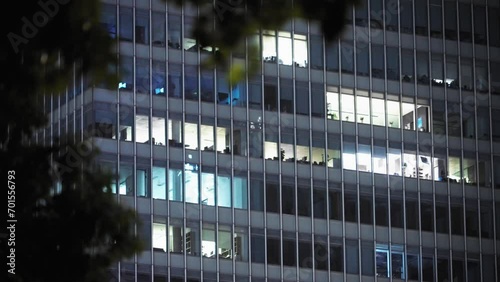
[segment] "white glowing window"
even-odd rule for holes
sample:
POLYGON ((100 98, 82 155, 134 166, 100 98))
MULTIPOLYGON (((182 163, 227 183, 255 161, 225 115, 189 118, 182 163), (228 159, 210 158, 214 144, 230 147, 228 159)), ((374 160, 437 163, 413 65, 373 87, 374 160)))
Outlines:
POLYGON ((144 143, 149 142, 149 117, 147 116, 141 115, 137 115, 136 118, 136 142, 140 143, 144 143))
POLYGON ((152 141, 153 141, 155 145, 165 145, 166 143, 165 118, 159 117, 152 117, 152 141))
MULTIPOLYGON (((308 54, 307 43, 307 37, 306 35, 294 34, 294 61, 297 67, 307 67, 308 63, 308 57, 307 59, 308 54)), ((321 55, 322 57, 322 54, 318 54, 321 55)))
POLYGON ((357 96, 356 99, 356 117, 357 117, 356 121, 359 123, 363 123, 370 124, 370 105, 369 98, 367 97, 363 97, 357 96))
POLYGON ((354 97, 353 95, 345 94, 341 94, 341 103, 342 119, 343 121, 347 121, 354 122, 355 117, 354 106, 354 97))
POLYGON ((327 118, 329 119, 338 120, 340 116, 339 115, 339 94, 335 92, 327 92, 326 98, 327 104, 327 118))
POLYGON ((276 62, 277 58, 276 45, 276 36, 274 31, 263 31, 262 42, 262 55, 264 59, 264 61, 276 62))
POLYGON ((166 252, 167 248, 167 244, 166 225, 161 223, 153 223, 152 242, 153 249, 155 249, 162 250, 166 252))
POLYGON ((400 128, 400 103, 396 101, 387 101, 387 119, 390 127, 396 128, 400 128))
POLYGON ((372 119, 373 125, 385 126, 385 101, 381 99, 372 99, 372 119))
POLYGON ((278 34, 278 51, 279 63, 281 64, 288 65, 292 65, 293 58, 292 51, 292 41, 291 37, 290 32, 281 32, 281 30, 278 34))

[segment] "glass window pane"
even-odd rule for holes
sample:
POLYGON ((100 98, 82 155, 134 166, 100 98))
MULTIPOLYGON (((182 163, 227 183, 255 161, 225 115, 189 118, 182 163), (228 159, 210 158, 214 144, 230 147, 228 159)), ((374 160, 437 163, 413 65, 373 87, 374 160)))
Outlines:
POLYGON ((429 9, 430 13, 430 27, 431 31, 430 35, 433 37, 441 38, 442 34, 442 17, 441 4, 442 6, 441 0, 430 0, 430 5, 429 9))
POLYGON ((155 12, 153 12, 152 17, 152 42, 154 46, 165 46, 166 42, 166 32, 165 34, 166 26, 166 20, 165 13, 155 12))
POLYGON ((456 11, 457 13, 456 7, 457 3, 454 1, 444 1, 445 23, 445 38, 451 40, 457 40, 458 36, 457 35, 457 22, 456 11))
POLYGON ((311 35, 310 38, 311 38, 310 47, 311 53, 310 51, 311 63, 311 68, 316 69, 320 69, 322 70, 324 65, 323 62, 323 41, 321 36, 317 35, 311 35))
POLYGON ((156 199, 166 199, 166 170, 164 167, 160 167, 154 166, 152 170, 152 197, 156 199))
POLYGON ((427 25, 428 21, 427 16, 427 1, 415 1, 415 14, 418 15, 415 19, 415 33, 418 35, 422 35, 426 36, 427 34, 427 25))
POLYGON ((394 47, 387 47, 387 79, 392 80, 399 80, 399 49, 394 47))
POLYGON ((326 45, 326 67, 327 71, 333 71, 337 72, 339 69, 338 48, 338 42, 334 41, 326 45))
POLYGON ((402 0, 400 1, 401 21, 401 32, 406 33, 413 33, 413 1, 409 0, 402 0))
POLYGON ((120 6, 120 12, 119 10, 120 18, 120 40, 129 41, 133 41, 133 26, 132 28, 133 20, 133 12, 132 8, 124 7, 120 6))
POLYGON ((181 49, 182 45, 181 44, 181 17, 178 15, 170 15, 169 13, 168 18, 168 46, 171 48, 177 49, 181 49))
POLYGON ((341 47, 341 60, 342 72, 352 74, 354 71, 354 63, 353 54, 354 54, 352 42, 342 42, 341 47))
POLYGON ((375 78, 382 78, 382 80, 385 76, 384 59, 384 50, 383 46, 379 45, 372 44, 372 76, 375 78))
POLYGON ((136 9, 135 28, 135 37, 136 43, 147 44, 149 44, 149 29, 150 31, 149 24, 149 11, 144 10, 140 9, 136 9))
POLYGON ((471 30, 472 32, 471 11, 471 7, 470 3, 459 3, 459 12, 460 16, 459 17, 460 37, 460 41, 468 42, 472 42, 472 37, 471 30))

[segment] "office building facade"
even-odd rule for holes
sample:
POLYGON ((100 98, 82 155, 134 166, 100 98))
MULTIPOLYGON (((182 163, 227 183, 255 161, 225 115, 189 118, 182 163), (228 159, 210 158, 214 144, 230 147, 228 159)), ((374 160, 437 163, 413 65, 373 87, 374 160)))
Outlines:
MULTIPOLYGON (((102 152, 98 163, 116 173, 113 189, 118 201, 136 209, 143 223, 136 232, 145 242, 145 251, 112 267, 109 281, 453 281, 500 281, 500 66, 500 4, 498 0, 363 0, 362 6, 349 10, 344 32, 338 40, 325 42, 317 25, 297 18, 278 30, 259 30, 231 55, 231 64, 245 66, 256 62, 259 68, 234 85, 229 85, 227 68, 204 68, 199 64, 208 58, 213 47, 199 47, 190 32, 200 10, 193 6, 178 7, 156 0, 103 0, 102 24, 117 41, 120 81, 116 88, 88 84, 85 77, 76 77, 63 95, 45 100, 45 111, 50 112, 51 126, 37 136, 49 143, 53 136, 66 135, 78 141, 90 135, 102 152), (259 59, 248 55, 257 46, 259 59)), ((207 1, 209 9, 222 3, 207 1)))

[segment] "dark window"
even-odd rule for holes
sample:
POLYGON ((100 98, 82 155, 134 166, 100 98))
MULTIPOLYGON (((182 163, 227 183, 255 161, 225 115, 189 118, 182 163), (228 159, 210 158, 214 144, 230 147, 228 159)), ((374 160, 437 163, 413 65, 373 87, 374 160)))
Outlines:
POLYGON ((399 49, 395 47, 387 47, 387 79, 392 80, 399 80, 399 49))
POLYGON ((500 9, 496 8, 488 7, 489 30, 489 42, 491 46, 494 46, 499 47, 500 45, 500 9))
POLYGON ((295 187, 293 186, 286 185, 282 185, 282 213, 287 214, 295 215, 295 187))
POLYGON ((197 100, 199 99, 198 82, 198 74, 197 67, 195 66, 189 65, 185 65, 184 89, 184 95, 185 99, 192 100, 197 100))
POLYGON ((479 262, 480 261, 474 260, 468 260, 467 263, 467 281, 481 281, 480 277, 481 277, 479 262))
POLYGON ((382 80, 385 76, 384 59, 384 50, 383 46, 379 45, 372 44, 372 76, 375 78, 382 78, 382 80))
POLYGON ((327 208, 326 199, 326 191, 322 189, 313 189, 313 202, 314 214, 314 218, 319 218, 326 219, 327 208))
POLYGON ((314 117, 324 117, 325 113, 325 104, 324 99, 325 101, 325 95, 324 91, 323 84, 312 83, 311 86, 311 106, 312 114, 310 114, 314 117))
POLYGON ((436 232, 441 233, 448 233, 448 226, 449 222, 448 215, 448 206, 446 202, 440 202, 436 201, 436 232))
MULTIPOLYGON (((385 17, 386 29, 389 31, 398 31, 398 8, 397 1, 389 0, 385 0, 385 17)), ((410 12, 411 14, 411 9, 410 12)))
MULTIPOLYGON (((452 263, 453 275, 453 281, 460 282, 464 282, 465 280, 465 267, 464 262, 463 260, 453 259, 452 263)), ((475 280, 471 280, 469 281, 473 281, 475 280)))
POLYGON ((341 47, 341 68, 342 72, 352 74, 354 71, 354 65, 353 54, 354 54, 352 42, 342 42, 341 47))
POLYGON ((408 254, 407 257, 407 278, 410 280, 418 280, 419 278, 419 256, 416 254, 408 254))
POLYGON ((432 232, 434 228, 434 222, 433 217, 434 219, 433 210, 433 206, 432 201, 428 202, 429 201, 421 201, 421 216, 422 220, 421 227, 422 231, 428 231, 432 232))
POLYGON ((149 61, 148 59, 136 58, 136 90, 138 93, 142 93, 147 94, 150 92, 149 70, 149 61))
POLYGON ((321 36, 317 35, 311 35, 310 38, 310 52, 311 68, 316 69, 323 69, 323 41, 321 36))
POLYGON ((140 9, 136 9, 135 28, 135 39, 136 43, 147 44, 151 43, 150 42, 149 29, 150 31, 149 24, 149 11, 140 9))
POLYGON ((330 271, 334 271, 341 272, 343 271, 343 260, 344 262, 343 255, 343 249, 341 245, 331 245, 330 248, 330 271))
POLYGON ((120 6, 119 15, 120 13, 120 40, 127 41, 133 41, 133 12, 132 8, 128 8, 126 7, 120 6))
POLYGON ((456 8, 456 4, 458 4, 454 1, 444 1, 445 5, 445 10, 444 8, 445 14, 445 38, 451 40, 457 40, 457 25, 456 8))
POLYGON ((375 272, 374 261, 374 250, 373 243, 371 242, 362 242, 362 246, 361 253, 362 259, 361 263, 362 269, 362 275, 364 275, 373 276, 375 272))
POLYGON ((372 195, 360 194, 360 223, 368 224, 372 224, 373 222, 373 213, 372 209, 373 207, 372 203, 373 203, 372 199, 372 195))
POLYGON ((401 20, 401 32, 408 33, 413 33, 413 1, 409 0, 401 0, 400 2, 401 20))
POLYGON ((417 79, 418 83, 424 84, 428 84, 429 82, 429 60, 428 53, 421 52, 417 52, 417 79))
POLYGON ((255 81, 249 81, 249 106, 250 108, 261 109, 262 101, 262 96, 261 83, 262 82, 258 81, 253 80, 255 81))
POLYGON ((355 24, 359 26, 367 26, 368 22, 368 13, 367 4, 368 6, 367 0, 363 0, 359 5, 355 7, 355 24))
POLYGON ((448 102, 448 110, 447 108, 448 114, 447 118, 448 130, 448 135, 453 136, 457 136, 457 137, 461 136, 461 128, 460 109, 460 105, 457 103, 448 102))
POLYGON ((182 45, 181 26, 181 17, 178 15, 170 15, 169 13, 168 20, 168 46, 171 48, 177 49, 181 49, 182 45))
POLYGON ((387 196, 379 196, 377 195, 375 199, 375 221, 376 225, 384 226, 388 226, 388 201, 387 196))
POLYGON ((201 93, 201 99, 202 101, 213 102, 214 100, 214 76, 212 71, 209 71, 205 70, 201 72, 201 79, 200 83, 201 93))
POLYGON ((441 9, 442 5, 441 0, 430 0, 430 8, 429 6, 430 14, 430 30, 431 28, 430 34, 432 37, 436 37, 441 38, 442 36, 442 13, 441 9))
POLYGON ((280 111, 283 113, 292 113, 293 111, 294 106, 293 101, 293 81, 290 79, 280 78, 280 111))
MULTIPOLYGON (((457 235, 463 235, 463 208, 461 204, 457 203, 451 205, 451 230, 452 234, 457 235)), ((461 200, 457 199, 457 202, 461 200)))
POLYGON ((265 263, 265 250, 264 252, 265 243, 264 236, 256 235, 251 235, 251 240, 252 262, 259 263, 265 263))
POLYGON ((444 258, 438 258, 437 261, 437 268, 438 280, 436 281, 441 282, 448 281, 450 280, 449 275, 449 260, 444 258))
POLYGON ((401 55, 402 67, 401 65, 402 71, 401 69, 402 75, 402 80, 405 82, 413 82, 414 80, 414 61, 413 50, 410 50, 404 49, 401 51, 401 55))
POLYGON ((259 179, 251 178, 250 181, 250 206, 251 210, 259 211, 263 211, 264 209, 263 185, 263 181, 259 179))
POLYGON ((116 25, 117 23, 116 10, 116 6, 108 4, 102 4, 100 21, 101 25, 105 31, 107 31, 110 37, 112 38, 116 38, 117 34, 117 29, 116 25))
MULTIPOLYGON (((466 200, 466 214, 465 212, 466 220, 466 236, 478 237, 479 229, 478 218, 477 201, 475 200, 466 200)), ((473 281, 475 280, 470 280, 473 281)))
POLYGON ((358 274, 359 272, 359 263, 358 242, 353 240, 346 240, 346 272, 350 274, 358 274))
POLYGON ((306 268, 312 268, 313 266, 312 251, 312 246, 310 242, 303 241, 299 241, 299 267, 306 268))
POLYGON ((338 220, 342 220, 342 195, 340 191, 333 190, 329 190, 331 191, 328 191, 329 201, 329 205, 330 219, 338 220))
POLYGON ((152 15, 152 44, 156 46, 165 46, 166 44, 166 20, 165 13, 157 12, 153 12, 152 15))
POLYGON ((402 202, 402 198, 401 196, 393 197, 395 196, 391 197, 391 223, 392 227, 397 227, 402 228, 403 226, 403 215, 402 202))
POLYGON ((319 243, 316 239, 314 246, 314 257, 315 269, 324 270, 328 270, 328 251, 326 243, 319 243))
POLYGON ((474 43, 479 44, 486 44, 486 37, 487 39, 486 32, 486 10, 484 6, 479 6, 475 5, 474 8, 474 43))
POLYGON ((267 238, 267 262, 268 264, 272 264, 279 265, 281 260, 280 261, 281 254, 280 243, 280 239, 274 238, 267 238))
MULTIPOLYGON (((433 257, 427 257, 423 256, 422 259, 422 275, 423 281, 434 281, 434 262, 433 257)), ((472 281, 479 281, 477 280, 469 280, 472 281)))
POLYGON ((345 212, 345 220, 348 221, 353 222, 357 222, 357 197, 355 192, 347 192, 347 190, 344 194, 345 212))
POLYGON ((419 220, 418 217, 419 217, 418 210, 418 204, 417 199, 407 197, 406 200, 406 228, 411 229, 418 229, 419 220))
POLYGON ((279 194, 278 185, 271 183, 267 183, 266 188, 266 211, 269 212, 275 212, 275 213, 279 212, 279 194))
POLYGON ((308 187, 298 187, 297 191, 298 205, 298 215, 301 216, 310 216, 311 214, 311 201, 310 188, 308 187))
POLYGON ((299 115, 309 115, 309 93, 308 82, 296 81, 296 105, 295 103, 296 109, 296 114, 299 115))
POLYGON ((168 96, 171 97, 180 98, 182 94, 182 69, 181 65, 172 63, 169 63, 168 70, 168 96))
POLYGON ((471 11, 471 7, 470 3, 459 3, 459 11, 460 17, 459 15, 460 37, 460 41, 467 42, 472 42, 472 37, 471 30, 472 32, 471 11))
POLYGON ((338 48, 338 43, 339 42, 335 41, 334 42, 328 43, 326 47, 326 67, 327 71, 333 71, 337 72, 339 69, 338 48))
POLYGON ((277 103, 278 97, 277 88, 276 84, 272 83, 268 83, 266 82, 264 86, 264 102, 265 110, 272 111, 276 111, 277 109, 277 103))
POLYGON ((283 265, 288 266, 295 266, 296 264, 296 243, 295 239, 283 239, 283 265))
POLYGON ((357 57, 356 60, 357 69, 356 70, 358 75, 363 76, 369 76, 369 52, 368 43, 360 42, 357 43, 356 54, 357 57))
POLYGON ((383 17, 383 1, 381 0, 371 0, 370 3, 371 8, 370 9, 370 25, 373 29, 374 28, 382 29, 384 20, 383 17))
POLYGON ((428 21, 427 16, 427 1, 415 1, 415 14, 419 16, 415 16, 415 33, 418 35, 422 35, 426 36, 428 31, 426 30, 428 29, 427 25, 428 21))
POLYGON ((481 237, 485 238, 489 238, 492 239, 493 237, 493 228, 494 224, 493 219, 493 213, 492 206, 490 202, 481 202, 481 237))

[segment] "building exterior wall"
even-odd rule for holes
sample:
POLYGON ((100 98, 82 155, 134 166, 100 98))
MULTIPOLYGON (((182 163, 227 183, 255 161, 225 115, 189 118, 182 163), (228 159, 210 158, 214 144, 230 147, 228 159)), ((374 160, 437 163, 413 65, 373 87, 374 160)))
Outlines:
POLYGON ((118 41, 121 80, 117 89, 86 83, 85 77, 76 79, 63 95, 45 100, 46 111, 51 113, 51 124, 38 138, 50 143, 53 136, 68 134, 70 139, 91 136, 102 151, 100 162, 118 175, 113 188, 119 202, 136 208, 144 224, 136 232, 146 240, 146 250, 130 260, 119 263, 110 273, 110 281, 409 281, 499 281, 500 189, 500 9, 498 1, 446 1, 368 0, 351 12, 341 39, 326 44, 317 26, 298 19, 276 31, 263 31, 248 39, 243 48, 232 55, 232 64, 249 65, 249 51, 256 43, 262 56, 257 73, 248 75, 237 85, 227 84, 227 69, 201 69, 200 62, 207 58, 210 47, 198 48, 188 32, 199 10, 192 7, 179 8, 159 1, 104 1, 102 23, 118 41))

